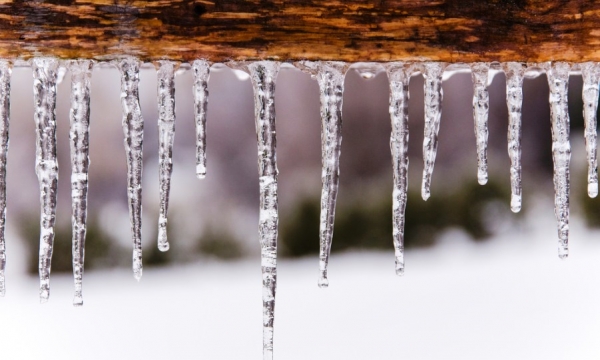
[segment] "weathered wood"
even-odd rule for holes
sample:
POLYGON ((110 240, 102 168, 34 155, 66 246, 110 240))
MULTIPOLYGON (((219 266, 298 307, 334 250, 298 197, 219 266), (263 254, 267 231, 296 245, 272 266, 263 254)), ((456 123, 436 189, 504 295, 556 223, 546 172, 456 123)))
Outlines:
POLYGON ((590 0, 383 0, 375 1, 313 0, 303 1, 215 0, 111 1, 107 0, 0 1, 0 57, 28 59, 33 56, 43 55, 71 58, 111 59, 123 55, 135 55, 146 61, 165 59, 188 61, 201 58, 217 61, 250 59, 376 61, 405 60, 433 60, 451 62, 486 61, 600 61, 600 1, 590 0))

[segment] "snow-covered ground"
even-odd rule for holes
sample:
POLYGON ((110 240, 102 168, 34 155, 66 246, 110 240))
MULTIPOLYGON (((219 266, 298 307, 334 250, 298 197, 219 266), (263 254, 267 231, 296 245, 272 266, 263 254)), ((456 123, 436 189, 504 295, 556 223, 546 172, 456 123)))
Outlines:
MULTIPOLYGON (((507 230, 487 243, 475 244, 458 231, 447 232, 435 248, 407 252, 405 277, 395 276, 393 253, 353 253, 334 255, 330 263, 330 288, 317 288, 318 262, 316 257, 280 262, 276 312, 275 359, 504 359, 594 359, 600 357, 600 232, 588 230, 576 219, 572 220, 571 254, 567 261, 558 260, 555 225, 550 203, 531 209, 525 226, 507 230)), ((231 263, 207 262, 178 267, 147 269, 140 283, 135 282, 130 271, 124 269, 86 273, 84 280, 84 308, 71 306, 73 282, 69 276, 53 276, 51 301, 43 306, 38 303, 37 280, 21 273, 13 258, 7 270, 7 296, 0 300, 0 357, 6 359, 260 359, 262 342, 261 315, 261 277, 258 259, 231 263)))

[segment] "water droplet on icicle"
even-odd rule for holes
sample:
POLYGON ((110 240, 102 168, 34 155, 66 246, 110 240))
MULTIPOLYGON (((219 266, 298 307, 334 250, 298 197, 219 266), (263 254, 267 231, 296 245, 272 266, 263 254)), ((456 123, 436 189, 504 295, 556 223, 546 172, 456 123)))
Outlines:
POLYGON ((6 205, 6 170, 7 156, 9 141, 10 102, 10 83, 12 67, 8 61, 0 60, 0 296, 5 296, 5 274, 6 258, 5 235, 6 205))
POLYGON ((597 147, 597 114, 600 78, 600 63, 588 62, 580 65, 583 81, 583 89, 582 93, 583 105, 583 113, 585 125, 585 140, 587 153, 588 169, 588 196, 594 198, 598 195, 597 147))
POLYGON ((488 168, 487 151, 489 130, 488 129, 489 95, 487 87, 488 83, 489 64, 485 63, 473 63, 471 66, 471 71, 474 88, 473 99, 473 111, 474 123, 477 147, 477 155, 478 171, 477 175, 479 184, 483 185, 487 183, 488 179, 488 168))
POLYGON ((501 64, 506 76, 506 99, 508 111, 508 152, 511 163, 510 170, 511 196, 511 210, 516 213, 521 210, 522 202, 521 163, 521 118, 523 98, 523 81, 526 68, 524 64, 516 62, 508 62, 501 64))
POLYGON ((39 263, 40 291, 40 301, 43 303, 48 301, 50 294, 50 283, 51 263, 55 233, 54 233, 58 176, 58 165, 56 155, 56 116, 55 112, 56 102, 56 86, 59 63, 56 58, 36 58, 31 61, 34 80, 33 88, 35 109, 34 116, 36 127, 36 173, 39 180, 41 205, 40 238, 39 263))
POLYGON ((92 61, 88 60, 77 60, 69 62, 69 68, 72 77, 71 84, 70 135, 71 161, 72 232, 72 243, 73 269, 75 288, 73 304, 79 306, 83 305, 82 288, 82 282, 84 270, 85 246, 87 215, 88 174, 89 166, 89 131, 90 109, 90 89, 92 61))
POLYGON ((158 119, 159 139, 159 170, 160 198, 158 228, 158 249, 163 252, 169 250, 169 245, 167 235, 167 218, 172 170, 172 159, 173 145, 175 130, 175 87, 174 80, 177 64, 170 61, 159 61, 157 74, 158 92, 158 109, 159 115, 158 119))
POLYGON ((192 66, 194 74, 194 84, 193 88, 194 98, 195 122, 196 130, 196 175, 200 180, 206 177, 206 126, 208 95, 208 83, 210 75, 210 63, 205 60, 195 60, 192 66))
POLYGON ((445 63, 425 63, 422 70, 424 81, 424 115, 425 119, 423 148, 424 166, 423 173, 421 194, 423 199, 426 200, 430 197, 430 191, 431 181, 438 145, 438 136, 441 117, 443 93, 442 86, 442 79, 445 67, 445 63))
POLYGON ((263 360, 273 360, 273 333, 275 300, 277 277, 276 267, 277 253, 278 219, 278 211, 277 178, 278 172, 276 160, 276 135, 275 112, 275 84, 280 66, 278 62, 264 61, 251 63, 247 66, 254 89, 255 111, 255 121, 258 149, 258 161, 260 192, 259 232, 261 248, 261 256, 263 287, 263 360))
POLYGON ((125 138, 124 142, 125 146, 127 163, 127 178, 129 211, 133 242, 133 268, 134 276, 138 281, 141 279, 143 270, 142 259, 141 227, 142 213, 142 186, 141 182, 143 161, 143 120, 139 103, 139 73, 140 61, 134 58, 127 57, 116 61, 115 62, 121 73, 121 100, 123 111, 122 124, 125 138))
POLYGON ((552 144, 552 154, 554 166, 555 208, 555 213, 558 224, 559 248, 559 257, 564 260, 568 255, 569 219, 570 165, 571 149, 569 140, 570 124, 568 109, 568 87, 570 64, 562 62, 558 62, 552 64, 547 71, 548 82, 550 91, 549 99, 551 116, 552 144))

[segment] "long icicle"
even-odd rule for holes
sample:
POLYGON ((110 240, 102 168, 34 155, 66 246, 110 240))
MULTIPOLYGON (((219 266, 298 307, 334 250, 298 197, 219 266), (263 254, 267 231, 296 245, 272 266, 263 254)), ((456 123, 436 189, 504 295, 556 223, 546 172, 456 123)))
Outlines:
POLYGON ((506 100, 508 111, 508 130, 507 134, 508 146, 508 152, 511 163, 510 170, 511 196, 511 201, 510 206, 512 211, 516 213, 521 210, 522 202, 521 157, 521 120, 523 97, 523 81, 525 72, 525 68, 524 64, 516 62, 509 62, 501 64, 506 76, 506 100))
POLYGON ((391 129, 390 145, 392 157, 394 190, 393 188, 393 240, 395 251, 395 270, 397 275, 404 275, 404 239, 405 211, 407 200, 407 196, 408 180, 407 175, 409 163, 408 152, 409 131, 408 116, 409 81, 411 75, 407 65, 403 63, 391 63, 386 66, 390 86, 389 109, 391 121, 391 129))
POLYGON ((488 162, 487 157, 488 137, 489 133, 488 126, 489 101, 488 84, 489 65, 486 63, 475 63, 471 65, 471 71, 474 88, 473 97, 473 109, 474 125, 477 147, 477 155, 478 171, 477 176, 479 184, 483 185, 487 183, 488 179, 488 162))
POLYGON ((431 181, 438 145, 438 135, 441 117, 443 92, 442 89, 442 80, 445 64, 436 62, 432 63, 427 63, 423 64, 424 87, 424 112, 425 122, 424 131, 423 150, 424 164, 421 193, 423 200, 427 200, 430 196, 430 191, 431 181))
POLYGON ((89 166, 89 131, 90 109, 90 89, 92 61, 88 60, 78 60, 70 62, 69 68, 72 78, 70 120, 71 175, 72 219, 72 248, 75 291, 73 306, 83 306, 82 287, 82 282, 84 270, 85 246, 87 215, 88 174, 89 166))
POLYGON ((158 249, 163 252, 169 250, 169 245, 167 235, 167 216, 169 201, 169 197, 171 182, 173 145, 175 130, 175 85, 174 80, 177 64, 170 61, 158 61, 159 67, 157 74, 158 92, 158 103, 159 115, 158 119, 159 139, 159 169, 160 199, 158 229, 158 249))
POLYGON ((208 83, 210 75, 210 63, 205 60, 194 60, 192 67, 194 74, 194 87, 193 85, 196 134, 196 176, 200 179, 205 178, 206 174, 206 125, 208 98, 208 83))
POLYGON ((54 58, 36 58, 31 61, 34 80, 33 84, 35 109, 34 116, 36 127, 36 173, 39 181, 41 208, 40 231, 39 266, 40 288, 40 301, 43 303, 48 301, 50 294, 50 283, 51 261, 53 249, 56 208, 56 198, 58 179, 58 165, 56 155, 56 116, 55 112, 56 102, 56 84, 59 61, 54 58))
POLYGON ((559 257, 564 260, 568 255, 569 219, 570 165, 571 149, 569 140, 570 122, 568 110, 568 87, 570 64, 562 62, 558 62, 551 65, 547 73, 548 81, 550 92, 549 98, 551 115, 552 143, 552 147, 554 166, 555 208, 555 213, 558 224, 559 248, 559 257))
POLYGON ((276 269, 277 251, 278 221, 277 170, 276 155, 275 92, 275 83, 280 66, 278 62, 263 61, 253 63, 247 66, 254 89, 255 111, 255 124, 257 136, 260 197, 259 232, 261 248, 261 256, 263 287, 263 360, 273 360, 273 333, 275 301, 277 277, 276 269))
POLYGON ((121 100, 123 111, 123 115, 122 124, 124 132, 124 143, 126 152, 127 166, 127 179, 129 211, 133 242, 133 270, 134 276, 138 281, 141 279, 143 270, 142 259, 141 227, 142 213, 142 186, 141 182, 143 161, 143 120, 139 103, 139 93, 138 89, 139 81, 139 71, 140 61, 134 58, 127 57, 117 61, 116 64, 121 72, 121 100))
POLYGON ((585 124, 585 140, 587 153, 588 169, 588 196, 594 198, 598 195, 597 147, 597 114, 600 78, 600 64, 595 62, 587 62, 580 65, 583 81, 583 89, 582 93, 583 103, 583 113, 585 124))
POLYGON ((12 67, 8 61, 4 60, 0 60, 0 296, 5 296, 5 274, 6 258, 5 235, 6 205, 6 168, 9 139, 10 102, 10 83, 12 67))

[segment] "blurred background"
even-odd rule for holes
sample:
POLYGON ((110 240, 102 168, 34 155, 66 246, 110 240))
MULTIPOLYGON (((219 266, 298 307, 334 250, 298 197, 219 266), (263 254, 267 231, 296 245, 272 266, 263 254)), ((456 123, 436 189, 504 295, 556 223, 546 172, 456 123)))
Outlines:
MULTIPOLYGON (((409 193, 406 211, 406 276, 395 277, 392 238, 392 173, 389 143, 388 83, 385 72, 367 80, 351 69, 346 76, 343 110, 343 135, 339 191, 328 290, 317 289, 321 150, 318 83, 308 75, 288 67, 279 73, 276 94, 280 210, 278 295, 276 311, 275 356, 280 359, 552 359, 595 358, 600 355, 600 231, 600 200, 587 198, 586 167, 580 76, 571 76, 569 86, 572 154, 571 175, 571 253, 568 261, 559 261, 553 203, 551 139, 546 75, 524 81, 523 127, 523 209, 518 215, 510 212, 509 159, 507 153, 507 115, 504 74, 496 74, 490 86, 489 184, 477 185, 471 74, 457 73, 444 82, 443 111, 431 197, 426 203, 420 198, 423 128, 423 78, 419 75, 411 78, 409 109, 410 140, 409 193)), ((159 198, 156 71, 147 65, 141 72, 140 98, 145 124, 143 191, 144 278, 137 284, 131 274, 131 243, 126 194, 126 166, 121 123, 120 78, 116 68, 95 68, 92 83, 88 229, 86 246, 83 308, 72 308, 69 134, 70 73, 58 87, 57 107, 59 184, 56 236, 52 266, 52 295, 49 304, 38 306, 39 187, 34 170, 35 146, 31 68, 14 68, 12 81, 7 223, 7 296, 0 300, 0 346, 13 360, 42 356, 52 359, 160 359, 258 359, 261 355, 261 282, 257 226, 259 199, 252 88, 249 80, 224 67, 214 68, 210 77, 207 128, 208 156, 207 179, 195 178, 195 142, 191 71, 182 71, 176 78, 176 130, 168 229, 171 251, 160 253, 156 245, 159 198)))

